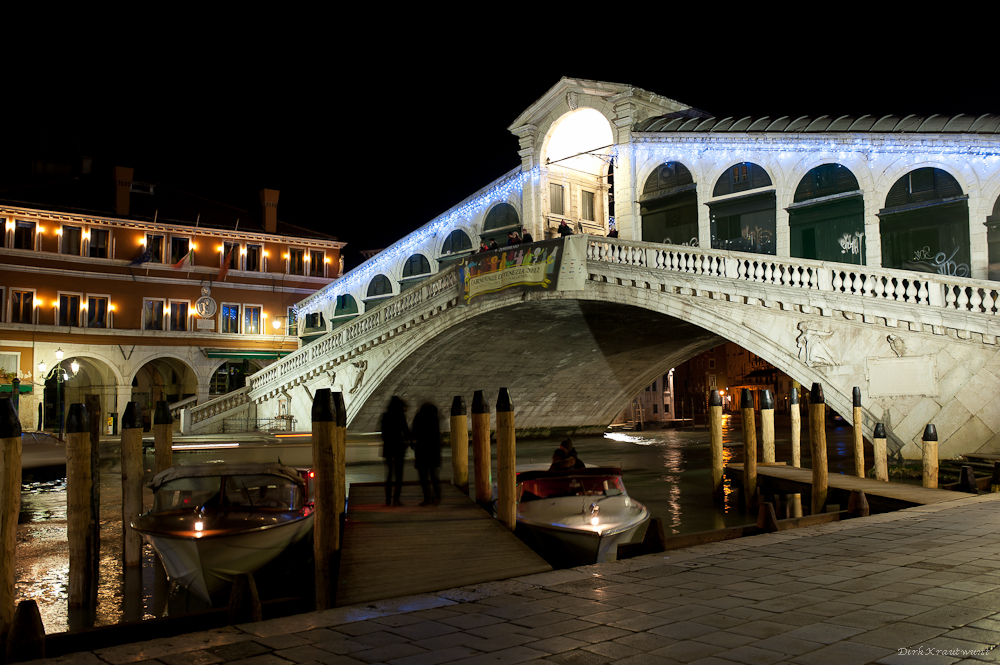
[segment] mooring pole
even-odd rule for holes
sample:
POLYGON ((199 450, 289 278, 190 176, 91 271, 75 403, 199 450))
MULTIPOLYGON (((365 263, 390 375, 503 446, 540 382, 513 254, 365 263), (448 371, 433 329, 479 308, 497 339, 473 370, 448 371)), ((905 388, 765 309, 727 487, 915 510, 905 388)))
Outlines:
POLYGON ((129 567, 140 567, 142 562, 142 535, 131 527, 131 522, 143 512, 142 489, 143 478, 142 449, 142 423, 141 410, 137 402, 132 401, 127 404, 122 417, 120 432, 122 499, 123 551, 124 566, 129 567))
POLYGON ((12 400, 4 397, 0 402, 0 442, 3 464, 0 491, 0 549, 0 611, 0 635, 6 636, 13 622, 15 611, 15 582, 14 565, 16 549, 16 540, 21 490, 21 440, 22 428, 12 400))
POLYGON ((332 394, 329 388, 316 389, 311 413, 313 466, 315 475, 314 496, 315 515, 314 520, 314 542, 316 610, 331 609, 335 603, 335 555, 339 545, 339 518, 337 514, 334 487, 338 483, 333 450, 334 429, 336 425, 336 415, 332 394))
POLYGON ((816 381, 812 386, 809 409, 810 442, 812 459, 812 489, 811 514, 815 515, 823 512, 827 501, 828 489, 828 469, 825 424, 825 399, 822 385, 816 381))
POLYGON ((743 388, 741 395, 741 411, 744 445, 744 457, 743 482, 748 513, 757 510, 756 492, 757 488, 757 454, 756 429, 753 398, 749 389, 743 388))
POLYGON ((876 480, 888 482, 887 449, 887 439, 884 426, 881 422, 876 424, 873 433, 874 468, 876 480))
POLYGON ((154 426, 155 473, 159 473, 173 466, 172 461, 172 437, 173 419, 170 412, 168 403, 164 400, 158 400, 154 412, 154 426))
POLYGON ((91 451, 88 414, 83 404, 73 403, 70 408, 66 424, 67 505, 67 533, 69 548, 69 576, 68 603, 71 608, 87 608, 90 597, 90 590, 95 563, 89 559, 93 550, 90 541, 92 536, 91 479, 91 451))
POLYGON ((792 466, 797 467, 801 467, 801 418, 799 400, 799 393, 797 387, 792 387, 790 393, 791 443, 792 466))
POLYGON ((102 409, 100 395, 85 395, 84 402, 90 423, 89 432, 91 447, 91 511, 94 518, 92 524, 91 545, 93 549, 90 556, 95 565, 96 572, 100 556, 100 437, 102 409))
POLYGON ((472 409, 472 426, 473 450, 475 469, 475 499, 478 504, 485 507, 489 505, 492 499, 492 484, 491 473, 492 465, 490 441, 490 409, 482 390, 477 390, 474 394, 472 409))
POLYGON ((776 463, 775 446, 774 413, 775 405, 773 395, 769 389, 764 389, 761 399, 761 425, 762 443, 763 463, 776 463))
POLYGON ((332 398, 335 418, 334 422, 332 448, 333 452, 334 469, 336 473, 334 488, 334 504, 336 511, 336 528, 337 540, 336 549, 340 550, 340 522, 346 508, 347 495, 346 480, 346 407, 342 392, 332 392, 332 398))
POLYGON ((507 388, 500 388, 496 405, 497 417, 497 437, 498 501, 497 515, 500 522, 506 526, 509 530, 514 531, 516 524, 516 499, 515 495, 516 483, 516 463, 514 411, 507 388))
POLYGON ((710 434, 712 465, 712 496, 715 503, 724 503, 723 466, 722 408, 721 396, 719 390, 712 390, 709 401, 710 417, 710 434))
POLYGON ((467 410, 464 398, 460 396, 454 396, 451 409, 450 430, 451 457, 452 461, 452 483, 467 495, 469 494, 468 477, 468 457, 469 439, 467 410))
POLYGON ((938 437, 935 425, 931 424, 927 424, 922 437, 923 487, 932 488, 938 488, 938 437))
POLYGON ((865 477, 863 436, 862 421, 861 392, 859 387, 854 387, 852 392, 853 414, 853 441, 854 463, 855 475, 860 478, 865 477))

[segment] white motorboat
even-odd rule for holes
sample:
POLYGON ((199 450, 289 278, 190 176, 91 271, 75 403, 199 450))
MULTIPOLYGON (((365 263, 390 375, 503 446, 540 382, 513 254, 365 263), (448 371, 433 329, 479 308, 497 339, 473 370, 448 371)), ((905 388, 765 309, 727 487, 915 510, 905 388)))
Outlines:
POLYGON ((173 467, 156 475, 149 486, 154 492, 154 505, 151 511, 133 520, 132 527, 143 534, 159 555, 169 578, 207 601, 238 574, 250 573, 262 567, 309 533, 313 525, 314 507, 309 498, 307 482, 296 469, 275 463, 237 463, 211 462, 173 467))
POLYGON ((616 560, 618 545, 631 542, 648 522, 650 514, 643 505, 629 497, 622 481, 620 467, 591 467, 589 468, 553 471, 545 470, 527 470, 517 473, 517 534, 556 567, 568 567, 616 560))

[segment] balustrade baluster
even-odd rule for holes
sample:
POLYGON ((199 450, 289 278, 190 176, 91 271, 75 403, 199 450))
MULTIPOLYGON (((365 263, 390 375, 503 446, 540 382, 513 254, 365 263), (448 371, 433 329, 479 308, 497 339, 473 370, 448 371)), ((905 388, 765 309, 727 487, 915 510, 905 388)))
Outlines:
POLYGON ((774 271, 774 267, 772 263, 768 262, 765 266, 764 275, 764 281, 769 284, 774 283, 773 279, 774 271))
POLYGON ((763 281, 763 277, 764 271, 762 262, 756 261, 754 263, 753 281, 758 282, 763 281))
POLYGON ((963 287, 958 287, 957 309, 964 311, 968 311, 969 298, 967 294, 967 288, 963 287))
POLYGON ((982 296, 980 295, 981 289, 972 286, 969 303, 971 310, 977 313, 982 312, 981 304, 983 300, 982 296))
POLYGON ((954 309, 957 298, 955 292, 955 287, 945 285, 946 293, 946 303, 945 307, 948 309, 954 309))
POLYGON ((926 304, 928 303, 929 290, 928 292, 928 284, 926 280, 920 280, 919 289, 917 295, 918 301, 916 302, 926 304))

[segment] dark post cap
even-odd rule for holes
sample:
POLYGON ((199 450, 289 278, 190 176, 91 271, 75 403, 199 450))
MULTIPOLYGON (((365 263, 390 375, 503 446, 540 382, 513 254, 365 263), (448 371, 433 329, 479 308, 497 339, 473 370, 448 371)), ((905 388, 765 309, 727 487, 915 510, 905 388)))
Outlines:
POLYGON ((141 415, 141 409, 138 403, 134 401, 129 401, 126 406, 121 421, 121 429, 129 429, 142 428, 143 425, 141 415))
POLYGON ((798 388, 792 387, 790 391, 790 404, 799 404, 799 397, 798 388))
POLYGON ((89 416, 83 403, 75 403, 70 405, 69 412, 66 419, 66 434, 88 432, 90 429, 89 416))
POLYGON ((887 438, 884 426, 881 422, 875 425, 873 433, 873 438, 879 439, 883 439, 887 438))
POLYGON ((925 441, 937 441, 938 437, 935 425, 928 423, 925 428, 922 438, 925 441))
POLYGON ((496 406, 496 410, 498 413, 505 412, 511 412, 513 409, 508 388, 502 386, 499 390, 496 406))
POLYGON ((451 410, 451 416, 462 416, 467 415, 467 410, 464 397, 460 396, 455 396, 452 403, 451 410))
POLYGON ((761 400, 761 410, 773 410, 775 407, 773 395, 769 389, 764 389, 761 400))
POLYGON ((810 398, 811 404, 825 404, 825 399, 822 384, 818 382, 814 382, 811 389, 810 398))
POLYGON ((335 413, 331 389, 327 388, 320 388, 315 391, 311 412, 311 418, 313 422, 335 422, 335 413))
POLYGON ((12 438, 21 436, 22 430, 17 413, 14 409, 12 398, 2 398, 0 401, 0 438, 12 438))
POLYGON ((478 389, 474 394, 472 409, 472 414, 481 414, 490 412, 488 403, 485 401, 484 391, 478 389))
POLYGON ((721 407, 722 405, 721 393, 717 390, 712 390, 710 395, 709 402, 709 406, 712 407, 718 406, 721 407))
POLYGON ((346 427, 347 423, 346 418, 346 407, 342 392, 333 392, 332 397, 333 407, 335 415, 335 425, 338 427, 346 427))
POLYGON ((741 394, 741 399, 740 408, 743 409, 749 408, 753 408, 753 400, 751 392, 748 388, 743 388, 741 394))
POLYGON ((172 424, 173 420, 167 401, 163 400, 159 400, 156 404, 154 414, 154 425, 172 424))
POLYGON ((861 394, 860 387, 854 387, 852 392, 853 400, 853 407, 857 408, 861 408, 861 394))

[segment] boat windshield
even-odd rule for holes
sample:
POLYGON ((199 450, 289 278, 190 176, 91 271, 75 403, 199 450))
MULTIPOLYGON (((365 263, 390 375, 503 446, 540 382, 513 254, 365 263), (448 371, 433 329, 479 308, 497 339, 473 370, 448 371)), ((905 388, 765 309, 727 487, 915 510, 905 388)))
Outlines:
POLYGON ((299 511, 302 507, 302 493, 299 486, 290 479, 272 475, 262 474, 225 476, 224 480, 218 476, 179 478, 162 484, 155 493, 153 511, 157 512, 189 508, 194 509, 204 506, 208 508, 223 508, 274 509, 284 511, 299 511))
POLYGON ((583 476, 580 477, 542 478, 524 481, 520 485, 519 501, 528 501, 547 498, 573 496, 616 496, 625 494, 624 486, 620 477, 608 476, 583 476))

